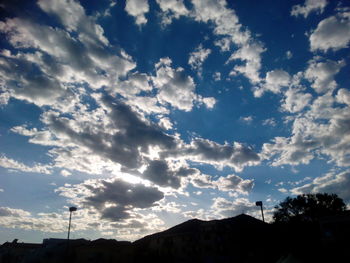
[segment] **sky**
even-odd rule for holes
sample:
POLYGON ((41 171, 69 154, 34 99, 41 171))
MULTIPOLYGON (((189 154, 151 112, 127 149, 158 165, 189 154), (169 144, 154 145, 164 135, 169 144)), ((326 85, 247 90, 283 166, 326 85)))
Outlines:
POLYGON ((348 1, 312 0, 293 1, 263 0, 258 1, 192 0, 112 0, 90 1, 65 0, 9 1, 0 3, 0 243, 16 238, 25 242, 41 242, 43 238, 66 238, 70 205, 79 208, 73 213, 71 238, 133 240, 163 230, 192 218, 208 220, 230 217, 245 213, 261 219, 260 209, 254 202, 263 201, 266 220, 271 221, 274 206, 287 197, 305 193, 336 193, 350 206, 350 5, 348 1))

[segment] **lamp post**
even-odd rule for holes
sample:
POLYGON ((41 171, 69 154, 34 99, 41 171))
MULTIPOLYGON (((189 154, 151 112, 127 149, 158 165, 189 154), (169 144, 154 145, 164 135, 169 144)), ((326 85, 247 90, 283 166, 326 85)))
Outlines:
POLYGON ((263 209, 263 205, 262 201, 257 201, 256 204, 256 206, 260 206, 261 208, 261 210, 263 222, 265 222, 264 219, 263 209))
POLYGON ((72 212, 77 211, 77 208, 75 207, 71 207, 69 208, 70 214, 69 221, 68 234, 67 239, 69 242, 70 234, 71 220, 72 212))

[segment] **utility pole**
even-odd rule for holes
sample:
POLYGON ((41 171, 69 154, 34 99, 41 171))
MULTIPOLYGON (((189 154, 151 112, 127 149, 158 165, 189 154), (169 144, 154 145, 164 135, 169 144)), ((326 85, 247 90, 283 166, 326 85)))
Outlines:
POLYGON ((70 214, 69 220, 68 233, 67 239, 69 242, 70 234, 71 222, 72 212, 77 211, 77 208, 75 207, 71 207, 69 208, 70 214))
POLYGON ((256 204, 256 206, 260 206, 261 210, 261 211, 263 222, 265 222, 264 217, 263 209, 263 205, 262 201, 257 201, 256 204))

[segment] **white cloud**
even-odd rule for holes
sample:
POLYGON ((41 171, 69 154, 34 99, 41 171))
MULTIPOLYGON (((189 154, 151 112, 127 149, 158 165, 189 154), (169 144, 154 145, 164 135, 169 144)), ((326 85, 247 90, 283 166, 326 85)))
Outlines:
POLYGON ((203 99, 203 96, 200 100, 200 102, 201 102, 209 109, 213 109, 216 103, 216 99, 213 97, 204 97, 203 99))
POLYGON ((28 216, 32 215, 30 213, 24 210, 20 209, 15 209, 7 207, 0 207, 0 217, 15 217, 28 216))
POLYGON ((28 166, 22 163, 12 159, 8 158, 7 157, 3 155, 4 156, 0 156, 0 166, 8 169, 21 171, 24 172, 39 173, 46 174, 50 174, 51 172, 50 170, 51 166, 47 165, 36 164, 33 166, 28 166))
POLYGON ((234 168, 237 171, 241 171, 246 166, 256 165, 260 162, 260 158, 258 154, 254 152, 252 148, 237 142, 235 142, 231 145, 227 143, 222 145, 212 141, 200 138, 196 138, 188 145, 183 145, 177 149, 164 152, 164 157, 181 158, 190 160, 194 162, 205 163, 221 168, 227 166, 234 168))
POLYGON ((82 40, 95 42, 93 43, 97 44, 101 44, 108 45, 109 43, 104 35, 104 31, 102 27, 95 22, 93 17, 86 15, 84 8, 80 4, 80 3, 74 0, 39 0, 38 4, 41 9, 47 13, 56 15, 60 20, 63 25, 70 31, 74 31, 79 32, 79 38, 82 40))
POLYGON ((222 51, 229 51, 231 45, 238 47, 238 50, 233 53, 228 61, 229 62, 233 60, 241 60, 244 65, 236 65, 230 73, 232 77, 238 73, 244 74, 252 83, 256 83, 260 81, 259 72, 261 65, 261 54, 266 50, 261 43, 253 39, 250 31, 243 28, 234 10, 227 8, 227 3, 223 0, 218 1, 212 0, 194 0, 192 3, 194 7, 192 14, 195 20, 207 23, 212 22, 215 24, 214 33, 222 38, 214 43, 220 47, 222 51))
POLYGON ((214 213, 215 217, 218 218, 223 218, 235 216, 241 214, 248 214, 258 216, 259 211, 255 204, 251 202, 247 199, 245 198, 237 198, 233 201, 228 200, 222 197, 218 197, 213 199, 213 203, 211 207, 211 212, 214 213))
POLYGON ((344 48, 348 47, 350 39, 350 12, 346 12, 342 13, 341 12, 336 15, 325 19, 320 22, 317 27, 312 33, 309 38, 310 42, 311 51, 315 51, 320 50, 326 53, 330 49, 334 51, 344 48))
POLYGON ((213 75, 214 80, 216 81, 220 81, 221 79, 221 73, 219 72, 215 72, 213 75))
MULTIPOLYGON (((331 93, 326 93, 313 101, 308 110, 293 118, 292 133, 291 137, 277 137, 273 139, 272 143, 265 143, 263 146, 262 156, 271 160, 271 165, 276 165, 291 164, 289 165, 307 164, 316 157, 323 156, 338 166, 349 166, 350 162, 349 147, 350 143, 349 114, 350 110, 348 105, 343 105, 335 104, 336 100, 331 93)), ((340 94, 344 93, 340 90, 340 94)))
POLYGON ((262 125, 267 126, 271 126, 273 127, 277 125, 275 124, 277 124, 275 119, 273 118, 269 118, 264 120, 263 119, 262 125))
POLYGON ((259 75, 259 71, 261 67, 261 55, 266 49, 262 45, 262 44, 258 42, 253 42, 255 43, 246 44, 240 48, 232 54, 228 61, 237 60, 237 59, 246 62, 242 65, 236 65, 229 75, 234 75, 240 73, 246 76, 251 82, 255 84, 260 82, 261 80, 259 75))
POLYGON ((336 98, 339 103, 343 103, 348 105, 349 107, 350 105, 350 91, 346 89, 342 88, 343 89, 339 89, 337 94, 336 98))
POLYGON ((283 110, 293 113, 296 113, 304 109, 310 102, 313 96, 309 93, 305 93, 300 90, 301 89, 293 88, 289 88, 285 93, 285 98, 284 96, 283 102, 281 106, 283 110))
POLYGON ((287 59, 291 59, 293 56, 292 52, 289 50, 286 52, 286 57, 287 59))
POLYGON ((305 19, 306 18, 307 18, 310 13, 313 12, 323 13, 324 10, 327 4, 327 0, 305 0, 305 1, 304 5, 295 5, 292 7, 291 14, 292 16, 296 16, 303 15, 305 19))
POLYGON ((26 49, 26 52, 18 51, 15 56, 9 52, 3 53, 0 70, 3 76, 3 83, 10 95, 16 98, 27 100, 39 106, 46 105, 61 107, 71 101, 74 96, 71 90, 84 83, 88 83, 91 88, 97 89, 103 86, 114 86, 118 78, 125 75, 128 71, 135 67, 135 63, 122 50, 119 56, 112 54, 104 48, 102 44, 84 39, 77 40, 73 37, 65 30, 37 24, 29 20, 17 18, 12 18, 0 23, 0 31, 8 36, 9 41, 12 46, 17 49, 26 48, 31 48, 36 50, 26 49), (105 74, 100 74, 100 72, 105 72, 105 74))
POLYGON ((313 193, 335 193, 346 202, 350 202, 350 194, 349 190, 350 184, 350 171, 345 171, 337 174, 333 173, 326 174, 326 175, 315 178, 312 182, 299 187, 297 187, 291 190, 292 194, 313 193))
POLYGON ((247 116, 245 117, 240 117, 240 119, 243 123, 244 122, 248 124, 252 123, 253 119, 253 116, 247 116))
POLYGON ((173 129, 173 124, 169 118, 167 117, 161 117, 159 120, 159 125, 163 128, 167 130, 173 129))
POLYGON ((305 78, 309 80, 312 84, 312 88, 314 88, 316 92, 320 93, 324 93, 328 91, 332 91, 338 86, 334 79, 335 75, 341 70, 341 68, 345 66, 345 60, 334 61, 330 60, 322 61, 316 58, 309 62, 309 66, 305 72, 305 78))
POLYGON ((195 101, 204 102, 208 108, 213 104, 212 98, 208 101, 203 98, 195 93, 195 84, 192 78, 186 75, 183 68, 179 68, 173 69, 171 66, 172 61, 168 58, 162 58, 159 63, 156 64, 156 76, 152 78, 154 85, 159 91, 157 95, 158 100, 162 103, 168 103, 172 106, 181 110, 187 111, 191 111, 195 101))
POLYGON ((67 177, 71 175, 71 172, 67 171, 69 170, 62 169, 64 170, 61 170, 60 174, 65 177, 67 177))
POLYGON ((136 23, 137 25, 141 25, 147 23, 147 18, 146 20, 145 14, 149 12, 149 7, 148 0, 127 0, 126 3, 125 9, 129 15, 134 16, 136 19, 136 23))
POLYGON ((189 12, 183 2, 183 0, 156 0, 159 6, 163 13, 162 14, 162 24, 165 25, 170 24, 174 18, 177 19, 181 16, 184 16, 189 14, 189 12))
POLYGON ((254 180, 246 179, 245 180, 238 176, 233 174, 232 174, 225 177, 220 177, 215 183, 219 190, 224 191, 232 191, 237 192, 241 194, 247 194, 253 189, 254 185, 254 180))
POLYGON ((289 191, 285 188, 279 188, 278 191, 282 193, 287 194, 288 192, 289 191))
POLYGON ((257 97, 261 97, 265 91, 270 91, 274 93, 280 93, 283 87, 287 87, 290 83, 291 79, 289 73, 283 70, 279 69, 277 70, 273 70, 266 73, 265 81, 261 86, 254 90, 254 96, 257 97))
POLYGON ((211 52, 211 50, 210 49, 206 49, 201 45, 199 45, 191 54, 190 52, 189 60, 188 62, 191 67, 193 70, 197 70, 199 75, 201 75, 202 71, 202 66, 204 62, 207 58, 211 52))

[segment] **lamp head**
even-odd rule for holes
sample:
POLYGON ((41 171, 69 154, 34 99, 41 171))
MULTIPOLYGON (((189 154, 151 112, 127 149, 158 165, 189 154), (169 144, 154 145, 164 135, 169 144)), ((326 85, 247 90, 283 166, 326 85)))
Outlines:
POLYGON ((70 207, 69 210, 71 212, 77 211, 77 208, 75 207, 70 207))
POLYGON ((262 201, 257 201, 256 204, 256 206, 262 206, 262 204, 263 206, 262 201))

